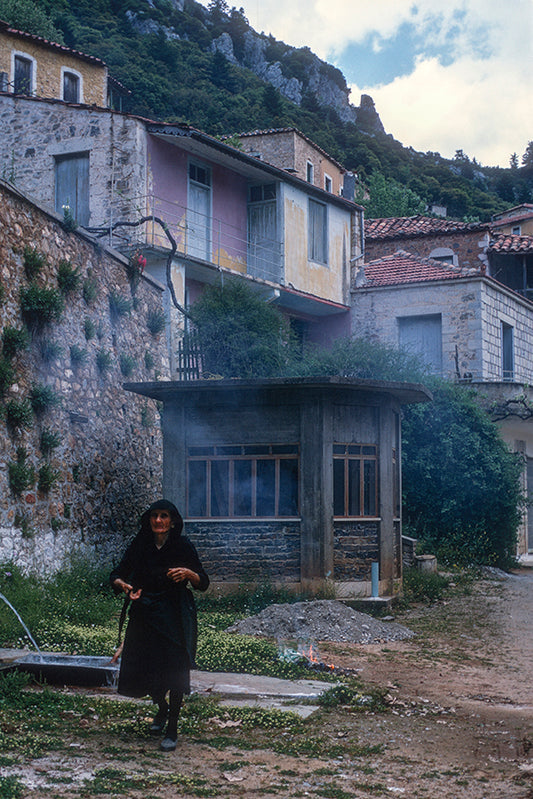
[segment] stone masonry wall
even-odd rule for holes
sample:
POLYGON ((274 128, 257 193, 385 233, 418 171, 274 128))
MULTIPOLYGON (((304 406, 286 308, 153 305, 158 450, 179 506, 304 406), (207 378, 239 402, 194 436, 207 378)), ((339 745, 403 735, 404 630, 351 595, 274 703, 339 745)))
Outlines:
POLYGON ((13 80, 11 61, 12 52, 23 53, 35 60, 35 94, 40 97, 60 99, 61 95, 61 68, 64 67, 80 74, 82 78, 82 100, 85 104, 102 106, 106 106, 107 80, 107 68, 103 63, 95 64, 65 52, 56 50, 42 45, 37 41, 0 32, 0 71, 5 71, 13 80))
POLYGON ((490 284, 484 284, 481 302, 481 313, 483 321, 484 338, 483 357, 483 380, 502 381, 502 334, 501 325, 502 321, 510 325, 513 329, 514 382, 530 385, 533 381, 533 367, 531 357, 533 350, 533 308, 529 303, 516 299, 511 292, 499 291, 490 284))
POLYGON ((89 153, 89 199, 90 215, 89 226, 107 225, 119 219, 130 220, 138 219, 146 211, 146 139, 142 122, 110 110, 98 108, 73 107, 57 101, 15 97, 11 95, 0 95, 0 123, 3 139, 0 154, 0 177, 7 179, 38 202, 55 209, 55 160, 57 156, 89 153))
POLYGON ((58 271, 61 261, 67 261, 80 274, 79 284, 69 294, 63 294, 64 308, 60 318, 31 333, 27 347, 13 354, 0 353, 1 416, 0 427, 0 562, 13 561, 26 571, 50 572, 60 567, 65 554, 78 550, 89 551, 108 564, 136 529, 139 513, 161 490, 162 449, 159 416, 155 403, 123 389, 124 381, 154 380, 158 374, 167 376, 164 334, 152 336, 147 327, 148 314, 161 309, 162 286, 142 277, 134 296, 126 272, 126 260, 79 232, 66 232, 57 216, 45 212, 12 187, 0 181, 0 279, 3 297, 0 309, 2 346, 8 329, 25 330, 36 318, 35 312, 22 317, 21 297, 31 284, 24 268, 31 250, 46 259, 34 282, 40 289, 59 290, 58 271), (110 294, 121 299, 123 313, 111 314, 110 294), (51 401, 39 414, 35 401, 46 390, 51 401), (8 423, 17 408, 27 410, 17 425, 8 423), (38 489, 43 467, 51 485, 38 489), (42 436, 53 444, 48 454, 42 436), (13 476, 22 480, 17 489, 13 476))
POLYGON ((429 257, 431 253, 438 248, 450 248, 456 257, 457 265, 465 269, 474 269, 478 270, 482 267, 487 268, 488 262, 486 251, 489 242, 487 231, 473 231, 450 233, 443 235, 413 236, 414 237, 403 236, 397 239, 389 240, 365 240, 365 263, 402 250, 423 257, 429 257))
POLYGON ((378 522, 336 522, 334 532, 334 572, 333 579, 337 581, 349 581, 370 579, 372 561, 379 561, 379 535, 378 522))

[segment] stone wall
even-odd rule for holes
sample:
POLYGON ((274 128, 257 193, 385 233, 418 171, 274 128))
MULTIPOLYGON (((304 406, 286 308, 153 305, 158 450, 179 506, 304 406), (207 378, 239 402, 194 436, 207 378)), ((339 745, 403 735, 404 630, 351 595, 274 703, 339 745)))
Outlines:
POLYGON ((371 575, 371 563, 379 560, 379 522, 351 522, 334 522, 334 572, 333 579, 337 581, 350 581, 369 580, 371 575))
POLYGON ((444 248, 452 250, 454 257, 454 264, 464 269, 474 269, 478 270, 482 267, 488 268, 487 248, 490 241, 486 230, 458 231, 441 235, 403 236, 397 239, 365 240, 365 263, 402 250, 423 257, 429 257, 436 250, 444 248))
POLYGON ((135 531, 140 511, 161 491, 162 449, 159 416, 155 402, 123 390, 123 382, 152 380, 168 371, 163 333, 154 337, 147 328, 148 314, 161 308, 162 286, 143 277, 133 297, 126 270, 126 260, 78 231, 66 232, 59 218, 37 206, 12 187, 0 181, 0 281, 4 298, 0 306, 3 343, 8 328, 19 330, 32 329, 37 319, 36 312, 21 316, 21 297, 31 285, 25 270, 28 250, 44 257, 44 264, 34 280, 39 289, 59 291, 58 272, 62 261, 80 274, 79 284, 68 294, 60 294, 65 305, 60 318, 32 331, 27 347, 10 356, 4 351, 0 358, 0 381, 3 385, 0 428, 0 561, 14 561, 26 571, 52 571, 60 566, 64 555, 76 550, 88 550, 108 563, 135 531), (17 409, 26 408, 25 423, 8 424, 17 409), (42 395, 49 397, 39 414, 31 408, 42 395), (116 297, 123 313, 111 313, 110 295, 116 297), (39 489, 38 477, 44 471, 52 485, 39 489), (16 488, 12 475, 20 477, 23 487, 16 488), (42 436, 51 446, 47 454, 42 436))
POLYGON ((55 205, 55 163, 57 157, 88 153, 90 162, 89 175, 89 192, 90 226, 108 225, 117 220, 136 220, 146 211, 146 138, 143 124, 134 118, 101 108, 72 107, 58 101, 16 97, 12 95, 0 95, 0 123, 3 138, 0 156, 0 176, 13 182, 24 192, 53 209, 55 205))
POLYGON ((106 106, 107 80, 107 68, 103 62, 93 63, 69 53, 67 47, 61 50, 50 47, 30 38, 17 36, 0 31, 0 71, 5 71, 13 81, 12 68, 12 51, 28 56, 34 61, 35 75, 35 94, 40 97, 60 99, 62 95, 62 67, 79 74, 81 78, 82 88, 82 103, 106 106))
POLYGON ((533 367, 531 356, 533 349, 533 309, 530 303, 521 299, 511 291, 500 291, 492 284, 484 283, 480 309, 483 322, 483 379, 502 381, 502 322, 508 323, 513 329, 514 382, 528 384, 533 383, 533 367))

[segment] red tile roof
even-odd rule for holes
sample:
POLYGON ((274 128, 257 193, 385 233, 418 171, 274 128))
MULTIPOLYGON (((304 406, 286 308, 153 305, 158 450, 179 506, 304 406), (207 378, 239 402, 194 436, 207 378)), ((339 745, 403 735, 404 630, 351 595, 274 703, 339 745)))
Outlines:
POLYGON ((81 59, 92 63, 96 65, 106 66, 102 60, 96 57, 85 54, 61 44, 50 41, 40 36, 16 29, 12 27, 4 21, 0 20, 0 29, 6 33, 28 40, 36 42, 51 49, 58 50, 66 54, 69 54, 81 59))
POLYGON ((500 233, 496 233, 491 236, 488 251, 498 253, 506 253, 529 254, 533 253, 533 236, 523 236, 500 233))
POLYGON ((365 281, 361 288, 370 288, 380 286, 390 286, 404 284, 455 279, 463 277, 483 274, 482 270, 463 270, 458 267, 431 259, 417 256, 401 250, 392 255, 385 256, 367 263, 364 267, 365 281))
POLYGON ((380 219, 371 219, 365 220, 365 240, 382 240, 398 238, 440 234, 446 233, 488 229, 489 224, 468 223, 442 218, 427 217, 420 215, 409 217, 396 217, 380 219))

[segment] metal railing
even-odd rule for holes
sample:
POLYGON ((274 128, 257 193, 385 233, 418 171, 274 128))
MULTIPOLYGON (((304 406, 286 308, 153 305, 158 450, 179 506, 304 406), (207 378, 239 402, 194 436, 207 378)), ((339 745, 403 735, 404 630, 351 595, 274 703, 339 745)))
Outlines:
MULTIPOLYGON (((246 218, 239 227, 225 221, 180 204, 151 195, 136 197, 129 205, 126 216, 124 206, 121 207, 122 218, 126 218, 130 221, 146 216, 153 216, 163 220, 177 245, 177 254, 216 266, 278 283, 283 280, 283 247, 282 242, 259 237, 254 230, 249 228, 246 218)), ((160 224, 152 220, 134 228, 118 228, 109 234, 109 245, 120 249, 146 246, 168 249, 168 239, 160 224)), ((115 210, 113 216, 118 216, 115 210)))

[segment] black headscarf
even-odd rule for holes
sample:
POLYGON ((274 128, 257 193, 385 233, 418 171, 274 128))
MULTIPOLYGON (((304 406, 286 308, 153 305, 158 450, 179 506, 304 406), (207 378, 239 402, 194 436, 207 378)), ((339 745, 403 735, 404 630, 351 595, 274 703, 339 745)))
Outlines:
POLYGON ((183 520, 176 506, 171 502, 165 499, 160 499, 150 505, 148 509, 141 515, 141 527, 140 532, 144 534, 151 533, 150 518, 152 511, 159 510, 165 510, 169 512, 171 517, 172 523, 170 536, 180 536, 183 529, 183 520))

